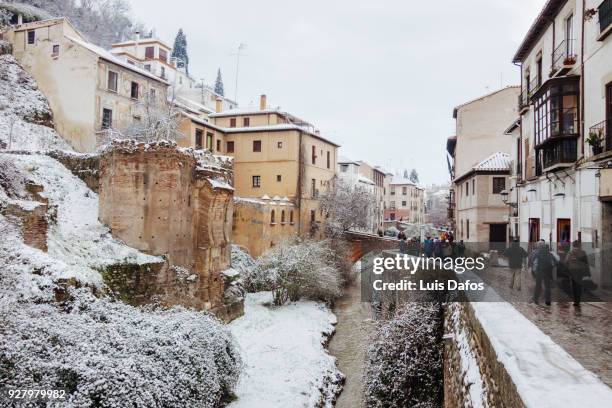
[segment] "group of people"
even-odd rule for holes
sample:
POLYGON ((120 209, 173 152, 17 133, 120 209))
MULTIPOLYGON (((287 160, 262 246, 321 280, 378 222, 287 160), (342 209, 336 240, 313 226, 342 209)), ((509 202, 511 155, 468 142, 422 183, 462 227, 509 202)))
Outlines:
POLYGON ((443 232, 439 238, 433 238, 429 236, 421 243, 420 239, 415 237, 408 239, 404 231, 400 231, 397 236, 397 238, 400 242, 400 252, 419 256, 422 254, 426 257, 441 258, 445 259, 451 257, 463 257, 465 253, 465 245, 463 241, 455 242, 454 237, 451 232, 443 232))
POLYGON ((531 269, 535 282, 533 298, 534 303, 538 304, 542 293, 542 287, 544 291, 544 298, 546 305, 551 305, 551 286, 555 266, 559 274, 566 275, 570 282, 574 306, 580 306, 585 278, 590 277, 590 269, 586 252, 581 247, 581 241, 573 241, 571 248, 565 248, 558 254, 552 251, 550 247, 544 240, 540 240, 530 255, 520 245, 516 239, 510 247, 505 250, 503 255, 507 258, 511 272, 510 288, 513 289, 516 283, 517 290, 521 291, 521 276, 526 260, 528 265, 531 269))

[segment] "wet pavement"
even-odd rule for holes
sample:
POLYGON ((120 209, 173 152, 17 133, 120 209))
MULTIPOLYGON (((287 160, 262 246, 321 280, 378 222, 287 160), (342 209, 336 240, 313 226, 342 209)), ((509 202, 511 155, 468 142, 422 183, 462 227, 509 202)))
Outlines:
POLYGON ((612 303, 602 302, 591 301, 596 299, 596 295, 587 295, 580 307, 574 307, 570 296, 557 285, 553 284, 551 306, 546 306, 542 298, 539 305, 532 302, 534 284, 529 272, 524 272, 522 290, 513 289, 509 288, 511 274, 509 269, 505 267, 488 268, 485 275, 478 274, 486 281, 493 284, 496 291, 505 299, 510 301, 516 309, 536 325, 556 343, 563 347, 566 351, 586 368, 598 376, 603 382, 612 387, 612 303))

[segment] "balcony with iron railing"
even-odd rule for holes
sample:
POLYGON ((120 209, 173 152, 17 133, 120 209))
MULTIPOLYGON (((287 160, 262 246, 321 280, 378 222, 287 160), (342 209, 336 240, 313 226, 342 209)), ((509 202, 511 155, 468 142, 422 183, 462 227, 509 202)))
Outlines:
POLYGON ((527 92, 528 97, 530 97, 541 87, 542 83, 542 79, 538 76, 537 76, 531 80, 528 85, 527 92))
POLYGON ((576 64, 577 56, 575 52, 575 39, 566 39, 561 42, 552 53, 552 59, 551 72, 553 76, 558 76, 566 73, 576 64))
POLYGON ((565 138, 563 139, 557 140, 553 143, 549 144, 540 150, 543 171, 550 171, 559 168, 567 167, 577 161, 577 140, 572 138, 565 138))
POLYGON ((591 144, 592 152, 595 155, 605 152, 612 151, 612 118, 609 118, 590 127, 588 133, 587 141, 591 139, 595 140, 599 140, 599 146, 595 143, 591 144))
POLYGON ((520 112, 525 109, 529 106, 529 93, 527 88, 523 88, 521 92, 518 97, 518 104, 519 112, 520 112))

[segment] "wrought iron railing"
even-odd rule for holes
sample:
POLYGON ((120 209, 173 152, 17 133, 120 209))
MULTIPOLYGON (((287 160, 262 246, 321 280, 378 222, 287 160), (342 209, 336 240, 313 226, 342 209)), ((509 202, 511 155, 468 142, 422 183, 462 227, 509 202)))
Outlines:
POLYGON ((612 23, 612 0, 605 0, 599 5, 598 10, 599 22, 600 28, 600 32, 602 32, 608 28, 612 23))
POLYGON ((530 97, 539 89, 542 84, 541 78, 537 75, 536 77, 532 79, 528 85, 527 91, 528 95, 528 97, 530 97))
POLYGON ((557 71, 564 66, 570 66, 575 64, 577 57, 575 51, 575 40, 571 39, 567 40, 567 39, 561 42, 553 52, 552 59, 552 67, 553 71, 557 71))
POLYGON ((569 138, 560 140, 557 142, 542 149, 542 160, 544 169, 560 164, 567 164, 575 162, 577 159, 577 140, 573 138, 569 138))
POLYGON ((518 104, 519 110, 521 110, 529 105, 529 94, 528 89, 524 88, 521 92, 518 97, 518 104))
MULTIPOLYGON (((594 125, 590 127, 588 133, 589 137, 595 137, 600 138, 601 142, 601 151, 608 151, 612 150, 612 118, 610 118, 594 125)), ((598 153, 596 149, 594 149, 593 153, 596 154, 598 153)))

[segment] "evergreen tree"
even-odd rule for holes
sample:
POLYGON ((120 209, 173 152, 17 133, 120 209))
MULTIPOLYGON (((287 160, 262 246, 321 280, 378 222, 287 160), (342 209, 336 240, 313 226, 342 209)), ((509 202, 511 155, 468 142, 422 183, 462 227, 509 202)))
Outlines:
POLYGON ((407 179, 408 177, 408 173, 407 169, 405 169, 403 174, 403 178, 407 179))
POLYGON ((220 94, 218 95, 224 96, 224 87, 221 74, 220 67, 218 70, 217 77, 215 83, 214 89, 215 93, 220 94))
POLYGON ((419 183, 419 177, 417 172, 416 169, 412 169, 412 170, 409 177, 410 181, 411 181, 416 184, 419 183))
POLYGON ((179 61, 177 61, 177 66, 185 68, 187 75, 188 73, 188 67, 189 59, 187 51, 187 43, 186 36, 181 28, 179 30, 175 38, 172 54, 172 57, 176 57, 179 61))

